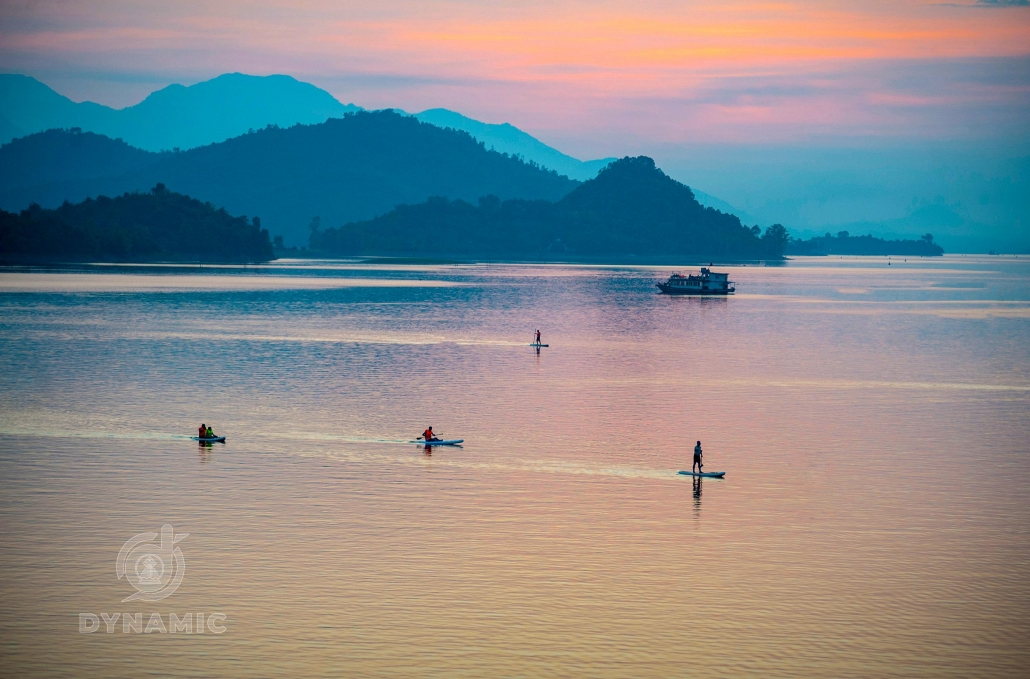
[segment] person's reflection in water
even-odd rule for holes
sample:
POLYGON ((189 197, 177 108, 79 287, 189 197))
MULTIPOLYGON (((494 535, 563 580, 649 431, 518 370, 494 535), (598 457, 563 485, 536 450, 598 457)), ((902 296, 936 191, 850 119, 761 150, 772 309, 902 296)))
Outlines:
POLYGON ((693 497, 694 511, 696 515, 699 515, 701 508, 702 485, 703 477, 695 477, 693 480, 693 497))
POLYGON ((198 441, 198 451, 201 465, 208 462, 210 458, 211 449, 214 445, 210 442, 202 441, 198 441))

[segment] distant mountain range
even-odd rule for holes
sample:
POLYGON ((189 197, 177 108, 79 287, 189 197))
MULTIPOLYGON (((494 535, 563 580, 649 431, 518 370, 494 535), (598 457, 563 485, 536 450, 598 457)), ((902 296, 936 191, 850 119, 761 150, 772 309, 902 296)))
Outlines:
POLYGON ((90 102, 75 103, 33 78, 21 75, 0 75, 0 144, 14 138, 54 128, 76 128, 118 139, 140 149, 154 151, 192 148, 225 140, 268 125, 287 126, 318 123, 361 109, 353 104, 342 104, 324 90, 284 75, 259 77, 236 73, 223 75, 191 86, 171 85, 153 93, 137 105, 118 110, 90 102))
POLYGON ((101 195, 114 196, 133 191, 145 191, 162 182, 170 189, 224 207, 234 214, 260 216, 271 233, 285 236, 288 243, 306 244, 309 224, 316 216, 327 226, 368 219, 406 203, 419 203, 434 195, 473 201, 485 195, 513 198, 558 200, 578 185, 577 181, 489 149, 465 132, 441 128, 392 111, 360 112, 312 125, 298 125, 288 128, 267 127, 235 138, 186 151, 153 153, 95 133, 52 130, 21 138, 0 148, 0 208, 19 211, 31 203, 52 207, 101 195))
MULTIPOLYGON (((343 104, 326 91, 286 75, 256 76, 232 73, 190 86, 172 85, 152 93, 139 104, 119 110, 89 102, 75 103, 32 77, 0 73, 0 144, 31 134, 51 129, 79 129, 123 140, 131 146, 147 151, 184 150, 222 141, 271 125, 289 127, 295 124, 316 124, 364 109, 353 104, 343 104)), ((594 177, 612 158, 583 162, 564 154, 509 124, 487 124, 445 109, 432 109, 414 115, 420 120, 441 127, 464 131, 498 152, 515 155, 580 181, 594 177)))
MULTIPOLYGON (((363 177, 359 167, 339 168, 327 156, 334 142, 324 148, 308 147, 299 155, 282 147, 270 154, 284 161, 292 176, 263 176, 260 190, 247 189, 240 178, 274 173, 246 152, 252 143, 220 145, 270 127, 314 126, 364 110, 357 105, 341 103, 328 92, 285 75, 257 76, 232 73, 190 86, 173 85, 154 92, 137 105, 118 110, 90 102, 76 103, 27 75, 0 75, 0 143, 19 140, 0 149, 0 207, 16 211, 34 202, 46 207, 96 196, 146 190, 157 181, 238 212, 264 215, 267 226, 293 244, 306 241, 306 224, 316 215, 329 225, 364 219, 387 212, 401 202, 420 202, 433 195, 475 200, 500 177, 444 180, 432 177, 433 163, 421 168, 405 168, 404 150, 387 139, 384 147, 395 155, 380 163, 383 174, 363 177), (201 167, 216 157, 223 171, 213 174, 201 167), (194 151, 213 144, 218 148, 200 154, 194 151), (404 182, 421 172, 425 181, 404 182)), ((484 147, 579 181, 589 180, 613 158, 582 162, 555 149, 510 124, 487 124, 445 109, 432 109, 415 114, 413 118, 436 127, 468 133, 484 147)), ((503 198, 558 198, 577 184, 556 182, 551 177, 532 187, 518 181, 487 191, 503 198)), ((699 203, 750 221, 751 217, 713 196, 695 190, 694 195, 699 203)), ((376 165, 370 151, 367 167, 376 165)))

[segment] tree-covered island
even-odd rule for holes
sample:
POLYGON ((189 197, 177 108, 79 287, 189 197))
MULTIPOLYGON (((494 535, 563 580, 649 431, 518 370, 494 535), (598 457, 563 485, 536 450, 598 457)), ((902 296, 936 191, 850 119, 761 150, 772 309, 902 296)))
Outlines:
POLYGON ((791 240, 785 252, 789 255, 816 255, 879 256, 940 256, 944 254, 943 248, 934 242, 933 235, 928 233, 917 240, 888 240, 874 237, 870 234, 863 236, 851 236, 848 231, 839 231, 836 236, 827 233, 821 237, 814 237, 808 240, 791 240))
POLYGON ((61 261, 68 262, 98 260, 133 262, 210 262, 243 263, 270 261, 274 257, 268 231, 262 228, 258 218, 234 217, 225 210, 178 193, 170 192, 160 182, 148 193, 129 193, 113 198, 102 196, 76 204, 66 203, 52 210, 33 205, 17 214, 0 210, 0 259, 8 262, 61 261))

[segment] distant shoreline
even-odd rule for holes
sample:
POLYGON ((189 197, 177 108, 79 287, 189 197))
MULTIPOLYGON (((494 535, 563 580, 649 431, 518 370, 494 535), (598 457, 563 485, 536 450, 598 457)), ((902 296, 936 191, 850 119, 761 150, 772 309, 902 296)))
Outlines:
POLYGON ((845 255, 841 256, 809 255, 786 257, 780 260, 755 260, 651 258, 621 259, 600 257, 558 260, 552 259, 510 259, 388 256, 344 257, 309 251, 301 253, 285 252, 275 259, 255 262, 231 261, 144 260, 120 261, 25 259, 0 258, 0 269, 9 271, 23 269, 29 272, 41 268, 80 269, 104 267, 165 267, 172 269, 262 268, 292 261, 322 261, 364 265, 439 266, 486 265, 615 266, 696 267, 702 266, 731 267, 779 267, 788 266, 791 261, 804 259, 851 260, 916 260, 939 261, 950 258, 969 257, 983 257, 1017 259, 1030 257, 1028 253, 997 254, 977 253, 949 253, 943 256, 913 256, 845 255))
POLYGON ((430 255, 421 256, 399 255, 384 255, 348 256, 309 250, 296 252, 288 251, 277 253, 279 259, 324 260, 347 261, 366 264, 388 264, 392 263, 419 264, 558 264, 581 265, 585 264, 622 265, 680 265, 687 266, 772 265, 782 265, 787 258, 773 259, 737 259, 704 255, 686 257, 678 256, 659 257, 653 256, 590 256, 550 258, 517 257, 507 258, 466 256, 430 255))

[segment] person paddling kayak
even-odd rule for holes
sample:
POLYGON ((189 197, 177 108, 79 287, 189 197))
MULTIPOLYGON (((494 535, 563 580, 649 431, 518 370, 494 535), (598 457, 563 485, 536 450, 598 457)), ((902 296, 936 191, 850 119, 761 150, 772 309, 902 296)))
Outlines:
POLYGON ((694 448, 693 456, 692 473, 696 465, 697 473, 701 473, 703 465, 702 460, 702 450, 701 443, 698 439, 696 446, 694 448))
POLYGON ((423 433, 419 438, 423 439, 428 442, 431 441, 439 441, 440 439, 435 436, 432 426, 429 426, 423 433))

